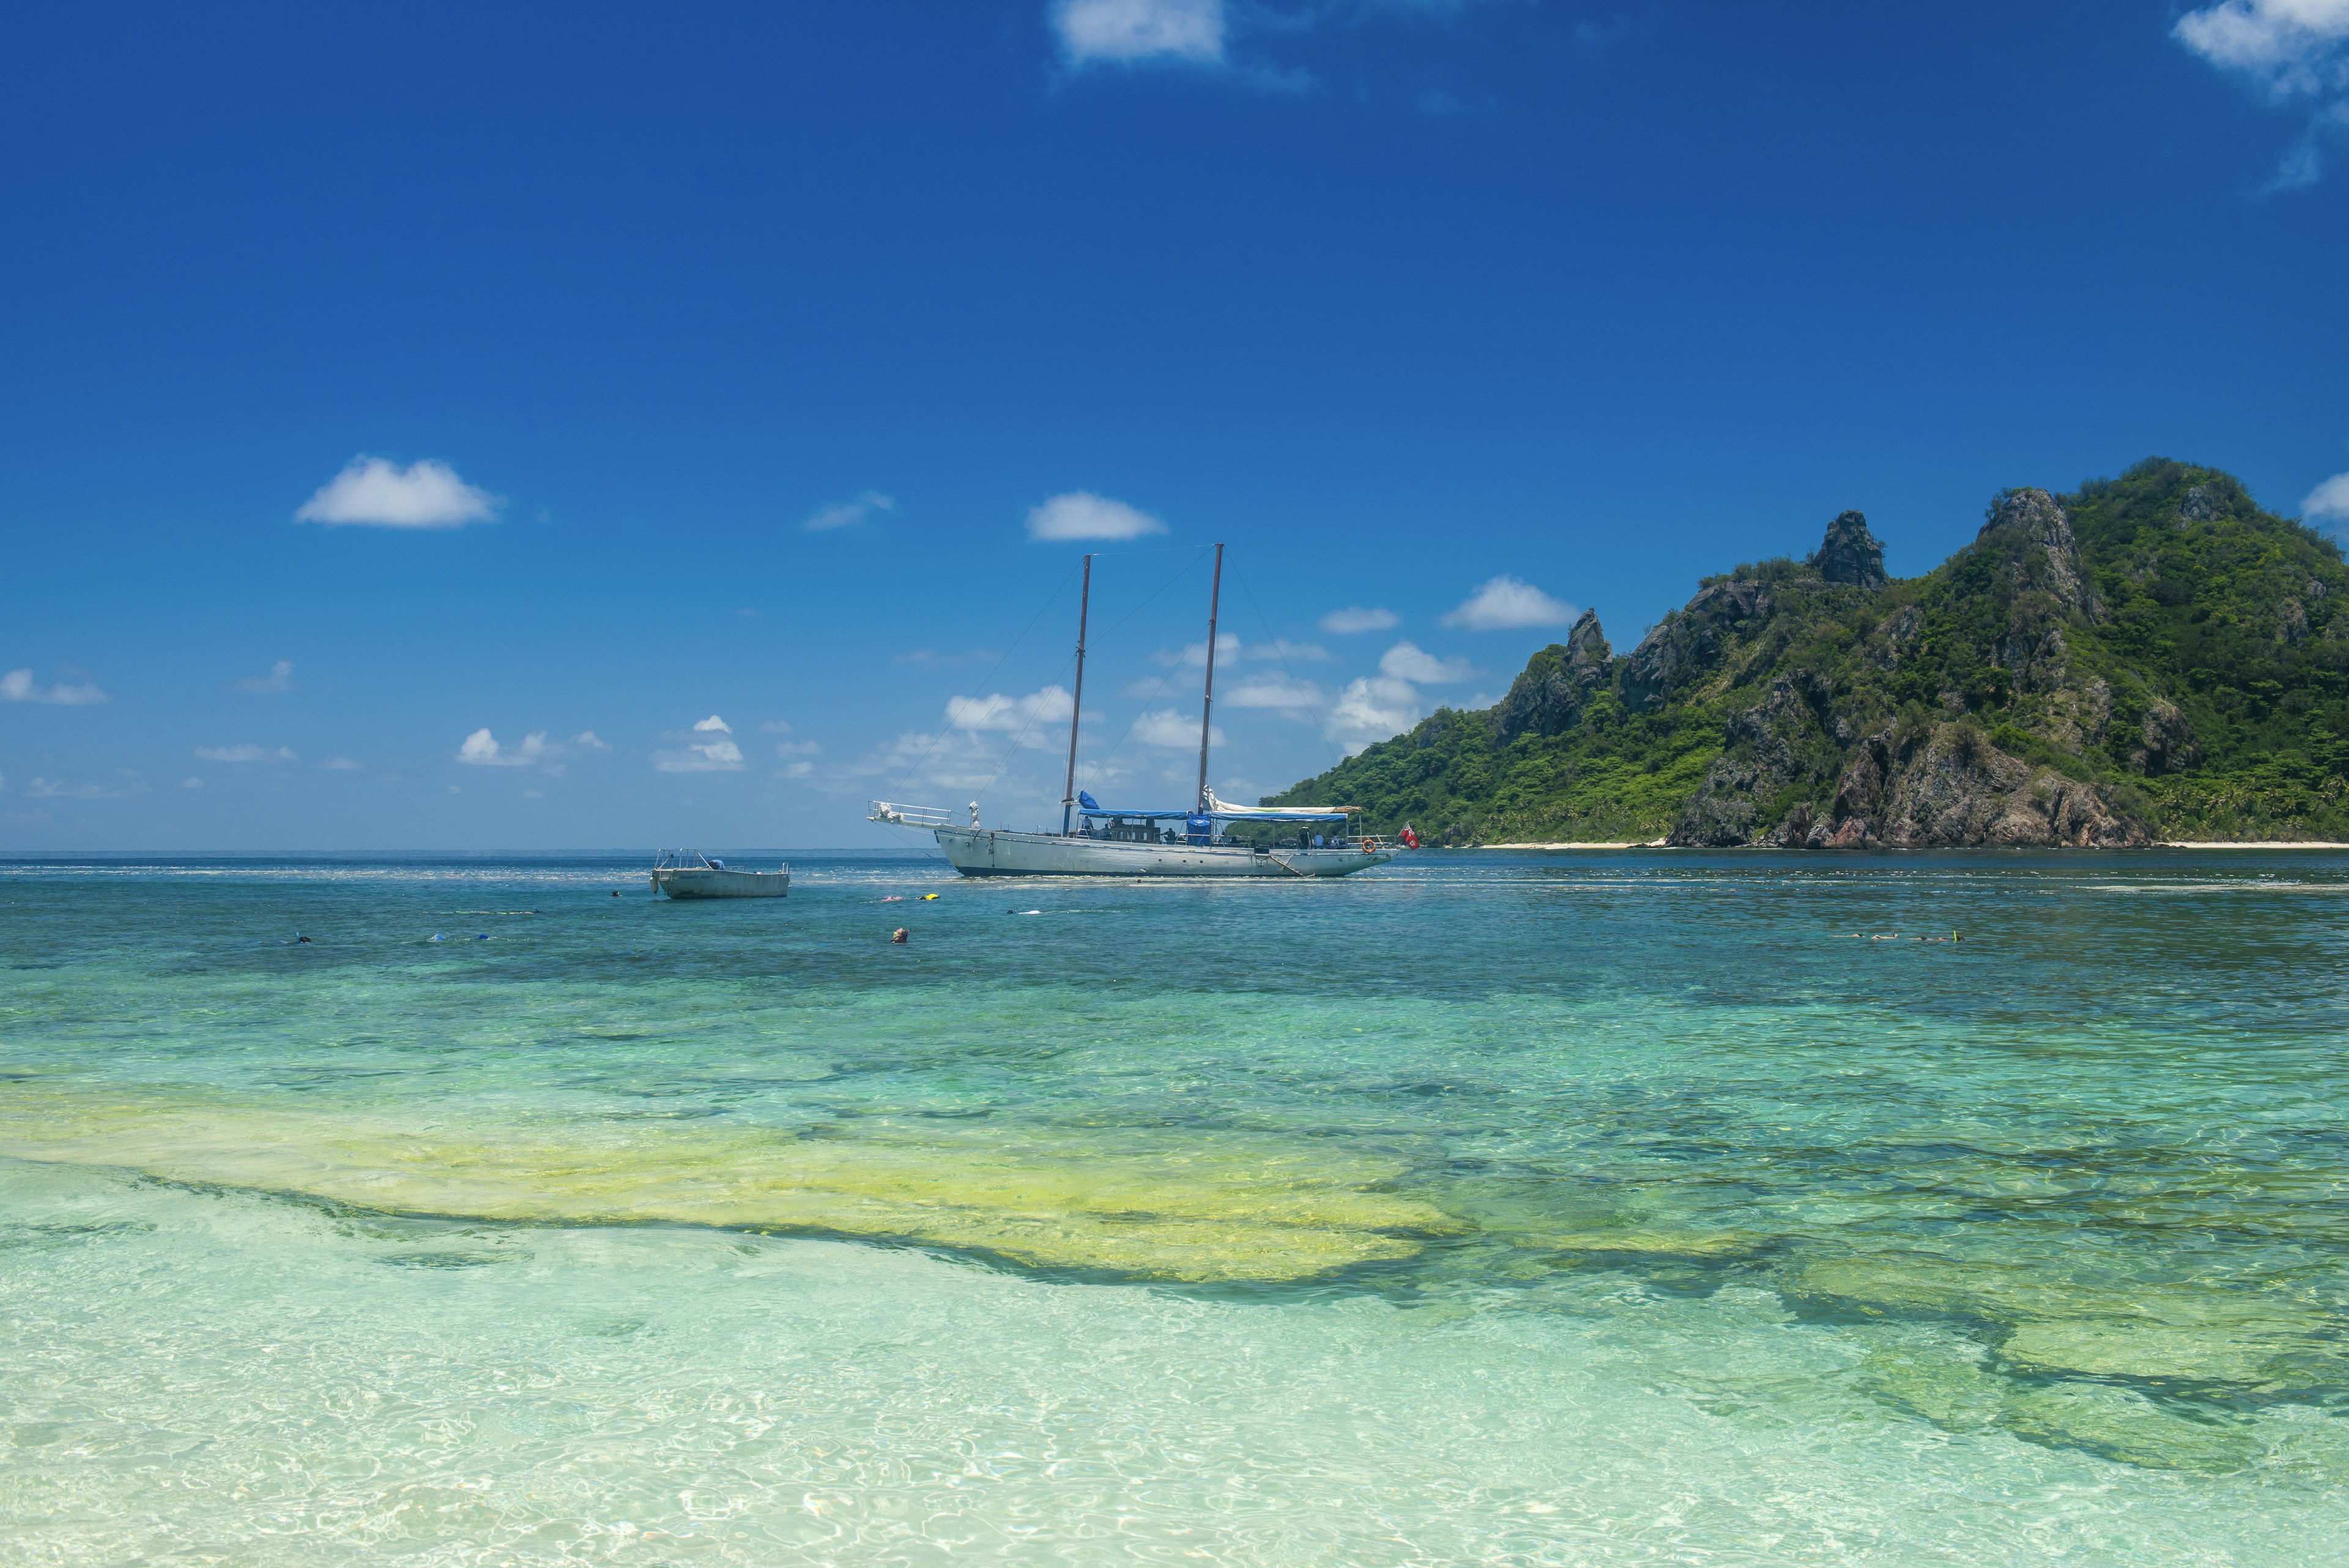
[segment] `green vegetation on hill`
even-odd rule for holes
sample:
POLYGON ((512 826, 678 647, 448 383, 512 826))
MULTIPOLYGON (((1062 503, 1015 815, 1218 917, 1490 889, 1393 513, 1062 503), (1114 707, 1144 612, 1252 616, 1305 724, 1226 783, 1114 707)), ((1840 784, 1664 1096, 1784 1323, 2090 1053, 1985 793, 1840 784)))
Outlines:
POLYGON ((2332 541, 2257 507, 2237 480, 2212 470, 2156 459, 2061 497, 2025 488, 1995 497, 1979 538, 1923 577, 1889 581, 1863 517, 1845 513, 1808 560, 1772 559, 1711 578, 1626 657, 1613 654, 1593 614, 1533 659, 1501 703, 1477 712, 1444 710, 1267 804, 1361 804, 1380 831, 1411 822, 1437 843, 1650 838, 1692 844, 2135 844, 2157 837, 2349 837, 2349 572, 2332 541))

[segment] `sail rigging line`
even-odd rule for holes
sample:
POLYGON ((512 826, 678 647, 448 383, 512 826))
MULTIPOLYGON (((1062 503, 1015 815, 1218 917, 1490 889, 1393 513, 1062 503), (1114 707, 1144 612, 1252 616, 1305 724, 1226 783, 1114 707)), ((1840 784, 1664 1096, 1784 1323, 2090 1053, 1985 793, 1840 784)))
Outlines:
MULTIPOLYGON (((1257 600, 1251 587, 1236 566, 1232 574, 1267 636, 1269 646, 1277 649, 1282 646, 1282 639, 1278 637, 1257 600)), ((1274 661, 1283 675, 1293 680, 1297 678, 1287 665, 1285 654, 1275 652, 1274 661)))
MULTIPOLYGON (((1027 736, 1035 727, 1040 715, 1032 712, 1004 750, 993 772, 978 788, 980 794, 990 788, 1003 776, 1027 736)), ((1194 561, 1169 576, 1149 596, 1112 627, 1104 639, 1113 639, 1117 631, 1139 614, 1176 582, 1187 576, 1188 568, 1206 556, 1206 547, 1187 547, 1194 552, 1194 561)), ((1089 609, 1090 554, 1085 561, 1086 605, 1081 610, 1080 643, 1078 651, 1076 682, 1081 699, 1081 672, 1085 646, 1084 620, 1089 609)), ((1081 719, 1081 703, 1072 702, 1072 739, 1071 780, 1063 808, 1073 803, 1074 731, 1081 719)), ((1121 555, 1142 555, 1174 553, 1171 549, 1112 553, 1121 555)), ((1128 735, 1140 717, 1137 713, 1136 719, 1128 724, 1128 735)), ((1064 809, 1064 834, 1070 813, 1064 809)), ((1166 676, 1162 676, 1159 683, 1162 687, 1166 676)), ((1112 553, 1096 552, 1092 555, 1107 555, 1112 553)))
POLYGON ((1083 558, 1083 582, 1081 593, 1081 618, 1075 653, 1075 671, 1063 804, 1062 835, 1069 833, 1075 797, 1075 780, 1080 731, 1090 596, 1090 582, 1093 556, 1089 552, 1083 558))
POLYGON ((1097 769, 1107 766, 1120 752, 1147 709, 1147 704, 1163 694, 1165 685, 1175 671, 1171 666, 1154 680, 1149 692, 1143 700, 1143 708, 1138 710, 1108 753, 1098 759, 1095 765, 1097 769))
MULTIPOLYGON (((1189 570, 1206 557, 1206 546, 1187 547, 1195 557, 1163 582, 1160 587, 1112 626, 1104 635, 1104 639, 1111 639, 1129 622, 1153 603, 1170 587, 1186 576, 1189 570)), ((1123 552, 1128 555, 1173 553, 1169 551, 1151 551, 1147 552, 1123 552)))
MULTIPOLYGON (((1112 639, 1123 627, 1145 609, 1174 584, 1185 579, 1191 567, 1206 559, 1207 546, 1180 546, 1195 558, 1163 582, 1161 586, 1104 633, 1104 640, 1112 639)), ((1154 682, 1143 700, 1143 709, 1137 711, 1109 752, 1096 761, 1095 768, 1105 767, 1122 750, 1150 703, 1160 696, 1180 663, 1179 655, 1176 663, 1168 666, 1154 682)), ((1133 556, 1174 553, 1176 546, 1154 550, 1100 553, 1105 556, 1133 556)))
POLYGON ((1216 556, 1207 639, 1199 760, 1197 810, 1203 813, 1208 809, 1207 775, 1222 567, 1225 545, 1219 541, 1215 546, 1216 556))
MULTIPOLYGON (((1026 628, 999 658, 981 684, 981 699, 988 694, 987 688, 1026 637, 1032 631, 1071 577, 1076 575, 1076 567, 1071 567, 1070 571, 1051 591, 1026 628)), ((891 793, 895 795, 903 794, 919 768, 925 764, 953 727, 950 723, 947 729, 932 738, 930 745, 907 769, 891 793)))
MULTIPOLYGON (((1276 649, 1280 648, 1283 640, 1278 637, 1242 573, 1235 566, 1233 573, 1236 581, 1267 636, 1267 646, 1276 649)), ((1301 684, 1288 665, 1285 654, 1276 651, 1273 658, 1276 667, 1292 686, 1301 684)))
POLYGON ((1019 730, 1014 733, 1003 750, 993 773, 976 788, 982 794, 1000 780, 1029 734, 1035 730, 1040 714, 1040 711, 1030 712, 1019 730))

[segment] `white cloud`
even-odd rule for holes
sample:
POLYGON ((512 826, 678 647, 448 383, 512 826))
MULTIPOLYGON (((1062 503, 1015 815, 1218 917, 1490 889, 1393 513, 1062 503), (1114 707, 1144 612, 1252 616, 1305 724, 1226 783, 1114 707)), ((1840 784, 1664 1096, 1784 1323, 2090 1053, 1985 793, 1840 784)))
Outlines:
POLYGON ((802 760, 789 763, 777 772, 777 776, 788 779, 803 779, 812 775, 815 765, 811 762, 802 760))
POLYGON ((1443 618, 1443 624, 1479 631, 1569 624, 1577 613, 1575 607, 1514 576, 1503 574, 1485 582, 1471 597, 1443 618))
POLYGON ((667 773, 691 773, 740 770, 745 764, 744 756, 734 741, 721 736, 718 739, 656 751, 651 756, 656 770, 667 773))
POLYGON ((2224 0, 2181 16, 2172 32, 2188 48, 2220 68, 2242 73, 2279 97, 2325 92, 2342 87, 2344 71, 2339 50, 2349 38, 2349 0, 2224 0))
POLYGON ((266 676, 242 678, 234 682, 234 689, 240 691, 257 693, 280 693, 292 690, 292 661, 280 659, 274 662, 266 676))
MULTIPOLYGON (((1380 658, 1380 674, 1353 680, 1342 690, 1326 715, 1322 728, 1326 737, 1342 743, 1348 755, 1406 732, 1425 715, 1424 699, 1416 683, 1444 684, 1465 680, 1474 671, 1466 658, 1439 659, 1407 640, 1395 643, 1380 658)), ((1454 615, 1464 618, 1473 608, 1499 597, 1498 614, 1529 614, 1522 601, 1511 605, 1512 596, 1528 595, 1548 606, 1557 603, 1513 578, 1495 578, 1454 615)), ((1491 625, 1514 625, 1526 622, 1501 619, 1491 625)))
POLYGON ((461 763, 490 766, 509 765, 527 765, 537 759, 537 753, 544 747, 546 732, 537 732, 527 737, 523 746, 513 751, 505 751, 486 725, 469 734, 461 743, 455 760, 461 763))
MULTIPOLYGON (((1331 658, 1327 649, 1317 644, 1291 642, 1283 639, 1268 643, 1246 643, 1235 634, 1220 631, 1216 637, 1216 660, 1219 670, 1247 661, 1320 661, 1331 658)), ((1207 644, 1204 639, 1174 651, 1162 649, 1151 655, 1154 661, 1163 665, 1205 669, 1207 644)))
POLYGON ((967 732, 1025 732, 1038 725, 1064 723, 1071 716, 1074 700, 1068 691, 1055 683, 1019 699, 998 693, 978 698, 952 697, 946 703, 946 718, 950 728, 967 732))
POLYGON ((180 788, 190 790, 199 790, 204 787, 204 781, 200 777, 191 776, 181 781, 180 788))
POLYGON ((493 519, 503 502, 466 483, 447 464, 427 458, 403 468, 382 458, 357 456, 295 513, 295 520, 334 525, 366 525, 419 529, 452 528, 493 519))
POLYGON ((664 773, 693 773, 741 770, 746 764, 744 755, 731 735, 731 729, 721 717, 714 713, 693 723, 688 731, 669 733, 663 738, 677 743, 651 753, 654 768, 664 773))
POLYGON ((821 755, 823 749, 819 743, 812 742, 778 742, 773 747, 776 755, 781 758, 787 758, 821 755))
POLYGON ((1319 623, 1322 630, 1336 635, 1349 635, 1389 629, 1399 624, 1399 618, 1392 611, 1382 607, 1373 607, 1350 606, 1325 615, 1319 623))
POLYGON ((865 491, 851 501, 829 504, 820 508, 804 521, 802 526, 809 531, 826 531, 863 525, 872 514, 892 512, 895 504, 893 497, 874 491, 865 491))
POLYGON ((1167 531, 1163 522, 1123 503, 1084 490, 1053 496, 1028 513, 1027 528, 1031 541, 1127 540, 1167 531))
MULTIPOLYGON (((1206 642, 1203 639, 1173 651, 1162 649, 1153 654, 1154 661, 1163 665, 1179 665, 1204 670, 1206 660, 1206 642)), ((1234 633, 1219 632, 1216 638, 1216 658, 1219 667, 1237 662, 1242 655, 1242 641, 1234 633)))
POLYGON ((109 696, 93 683, 54 684, 45 688, 36 682, 30 669, 19 669, 0 674, 0 701, 31 702, 69 706, 90 705, 109 701, 109 696))
POLYGON ((1380 659, 1380 669, 1383 675, 1398 680, 1427 684, 1453 683, 1464 680, 1474 671, 1466 658, 1438 659, 1407 640, 1393 645, 1380 659))
MULTIPOLYGON (((1177 749, 1195 749, 1201 741, 1198 717, 1173 709, 1146 711, 1135 721, 1131 732, 1134 738, 1148 745, 1177 749)), ((1210 744, 1220 746, 1225 742, 1224 732, 1211 726, 1209 732, 1210 744)))
POLYGON ((362 764, 356 761, 344 756, 336 755, 327 759, 320 764, 322 768, 331 771, 351 771, 359 769, 362 764))
POLYGON ((1225 22, 1222 0, 1055 0, 1050 15, 1064 57, 1071 67, 1100 61, 1124 63, 1160 59, 1210 65, 1223 61, 1225 22))
POLYGON ((1218 704, 1247 709, 1268 709, 1295 714, 1321 708, 1328 700, 1318 684, 1274 672, 1260 672, 1239 680, 1226 692, 1218 696, 1218 704))
POLYGON ((2331 477, 2318 484, 2301 504, 2306 517, 2339 524, 2349 524, 2349 472, 2331 477))
POLYGON ((759 724, 759 732, 769 733, 787 734, 793 732, 793 727, 787 722, 780 720, 770 720, 759 724))
POLYGON ((2269 188, 2284 189, 2312 184, 2322 175, 2321 139, 2349 134, 2349 0, 2220 0, 2179 16, 2172 34, 2182 45, 2220 70, 2240 78, 2279 108, 2310 107, 2313 111, 2302 135, 2283 157, 2269 188))
POLYGON ((941 733, 902 732, 885 753, 875 753, 842 770, 841 778, 819 782, 818 787, 844 792, 884 775, 895 782, 886 786, 900 793, 892 798, 918 798, 918 792, 927 789, 961 790, 987 788, 1002 777, 1003 769, 977 732, 950 731, 941 733))
POLYGON ((1342 742, 1350 757, 1371 743, 1390 739, 1412 728, 1423 715, 1419 692, 1408 681, 1389 676, 1357 678, 1343 689, 1324 723, 1326 737, 1342 742))
POLYGON ((216 747, 197 747, 194 753, 200 760, 230 763, 246 763, 264 762, 290 763, 298 761, 296 754, 283 746, 274 749, 252 743, 235 745, 216 747))
POLYGON ((558 772, 564 760, 578 752, 610 750, 592 731, 582 732, 566 742, 550 742, 547 731, 530 732, 519 744, 509 748, 499 743, 490 729, 485 726, 467 735, 454 759, 460 763, 486 766, 545 766, 558 772))

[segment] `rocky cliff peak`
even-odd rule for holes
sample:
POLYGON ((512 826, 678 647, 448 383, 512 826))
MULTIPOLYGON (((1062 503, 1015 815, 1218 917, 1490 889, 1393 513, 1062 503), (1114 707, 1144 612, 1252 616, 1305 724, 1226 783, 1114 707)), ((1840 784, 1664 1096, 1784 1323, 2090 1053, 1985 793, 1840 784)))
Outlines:
POLYGON ((1586 689, 1606 679, 1613 654, 1595 610, 1586 609, 1573 626, 1566 644, 1568 667, 1586 689))
POLYGON ((1808 560, 1828 583, 1845 584, 1873 591, 1889 582, 1883 566, 1883 546, 1869 529, 1863 513, 1847 509, 1830 522, 1821 546, 1808 560))
POLYGON ((1978 535, 1977 544, 2002 545, 2015 549, 2014 585, 2019 589, 2043 591, 2054 597, 2062 607, 2094 618, 2101 614, 2101 606, 2081 566, 2076 538, 2064 509, 2045 490, 2031 487, 2006 492, 1993 503, 1989 517, 1978 535))
POLYGON ((1567 644, 1551 646, 1536 654, 1493 712, 1492 728, 1495 737, 1505 741, 1526 732, 1549 737, 1573 726, 1591 693, 1609 680, 1612 654, 1595 611, 1585 611, 1572 628, 1567 644))

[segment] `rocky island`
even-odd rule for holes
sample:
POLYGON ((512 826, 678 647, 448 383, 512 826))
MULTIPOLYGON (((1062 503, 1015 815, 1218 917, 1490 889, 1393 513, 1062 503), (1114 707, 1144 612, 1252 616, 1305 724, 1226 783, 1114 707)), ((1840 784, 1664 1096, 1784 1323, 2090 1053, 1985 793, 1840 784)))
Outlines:
POLYGON ((2332 540, 2259 507, 2235 478, 2215 470, 2155 458, 2065 495, 2026 487, 1995 496, 1976 540, 1922 577, 1889 577, 1880 544, 1857 510, 1836 516, 1808 558, 1766 560, 1711 578, 1625 655, 1614 654, 1595 612, 1532 659, 1502 701, 1486 711, 1444 710, 1264 804, 1361 803, 1380 831, 1411 821, 1433 844, 1666 838, 1672 845, 1828 848, 1987 846, 2129 847, 2163 840, 2349 838, 2349 571, 2332 540))

